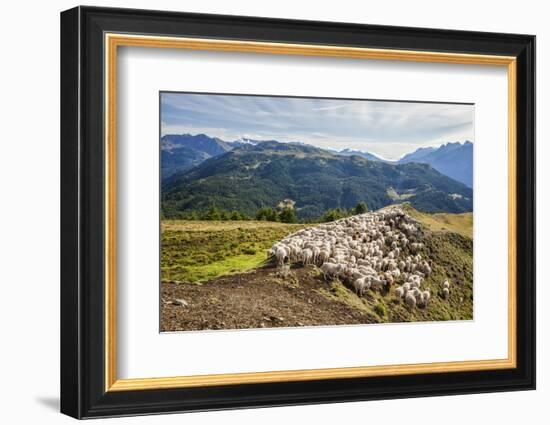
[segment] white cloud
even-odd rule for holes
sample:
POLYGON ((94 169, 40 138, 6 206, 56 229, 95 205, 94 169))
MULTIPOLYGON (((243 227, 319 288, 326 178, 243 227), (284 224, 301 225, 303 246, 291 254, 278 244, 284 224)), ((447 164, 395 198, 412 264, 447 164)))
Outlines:
POLYGON ((446 142, 474 140, 474 105, 380 101, 254 96, 163 93, 161 101, 162 109, 162 134, 175 133, 202 133, 228 140, 235 140, 246 134, 258 139, 274 139, 282 141, 299 141, 321 147, 341 149, 347 148, 368 151, 388 159, 397 159, 421 146, 436 146, 446 142))

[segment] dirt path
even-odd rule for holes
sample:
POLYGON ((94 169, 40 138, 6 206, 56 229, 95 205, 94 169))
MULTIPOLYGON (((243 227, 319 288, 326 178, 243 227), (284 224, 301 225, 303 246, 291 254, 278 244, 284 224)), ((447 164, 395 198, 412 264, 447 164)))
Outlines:
POLYGON ((298 268, 292 271, 290 278, 285 279, 279 278, 274 267, 264 267, 248 273, 221 277, 201 285, 189 284, 163 283, 161 287, 161 331, 168 331, 219 329, 235 329, 350 324, 357 324, 378 322, 377 318, 367 313, 321 295, 318 291, 330 291, 330 285, 317 276, 312 268, 298 268), (184 300, 188 305, 174 305, 173 300, 184 300))

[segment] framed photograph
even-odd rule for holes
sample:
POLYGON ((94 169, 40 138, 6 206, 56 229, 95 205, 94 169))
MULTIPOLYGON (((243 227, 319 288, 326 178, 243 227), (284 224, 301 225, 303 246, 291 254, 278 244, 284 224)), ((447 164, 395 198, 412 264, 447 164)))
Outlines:
POLYGON ((61 412, 80 418, 535 389, 535 36, 120 9, 78 7, 61 13, 61 193, 62 197, 61 360, 61 412))

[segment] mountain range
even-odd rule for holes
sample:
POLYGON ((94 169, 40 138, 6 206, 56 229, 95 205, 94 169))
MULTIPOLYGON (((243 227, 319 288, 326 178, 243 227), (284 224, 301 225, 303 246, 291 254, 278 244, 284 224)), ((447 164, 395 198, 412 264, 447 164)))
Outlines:
POLYGON ((163 180, 177 172, 184 171, 194 167, 209 158, 223 154, 239 146, 238 142, 234 144, 226 142, 218 138, 212 138, 203 134, 194 135, 186 134, 178 135, 172 134, 161 137, 161 175, 163 180))
MULTIPOLYGON (((429 212, 464 212, 472 210, 472 189, 457 181, 444 175, 428 164, 415 162, 395 163, 368 159, 360 155, 328 151, 305 144, 268 141, 253 143, 237 141, 235 146, 217 139, 210 138, 212 143, 207 152, 202 150, 204 156, 210 157, 192 166, 192 161, 198 161, 198 155, 186 164, 186 169, 175 170, 174 166, 162 181, 162 209, 165 217, 176 217, 179 213, 197 210, 203 211, 213 206, 226 210, 235 210, 252 217, 258 209, 264 207, 276 208, 282 201, 287 200, 294 202, 296 213, 300 219, 312 219, 320 216, 329 208, 352 208, 359 202, 366 202, 370 209, 377 209, 393 203, 406 201, 419 210, 429 212)), ((181 137, 194 141, 188 145, 181 144, 182 138, 163 138, 163 155, 174 158, 180 155, 180 150, 188 148, 197 149, 205 139, 204 135, 194 136, 185 135, 181 137)), ((163 172, 168 168, 162 165, 163 172)))
POLYGON ((469 140, 462 144, 458 142, 441 145, 439 148, 432 147, 420 148, 413 152, 404 156, 397 163, 402 164, 413 162, 427 163, 440 172, 454 179, 463 183, 469 187, 473 187, 473 145, 469 140))
POLYGON ((403 164, 413 162, 425 163, 430 165, 443 174, 463 183, 469 187, 473 187, 473 145, 470 141, 466 141, 462 144, 459 142, 452 142, 444 144, 438 147, 422 147, 413 152, 407 154, 397 161, 388 161, 380 158, 369 152, 347 149, 332 152, 342 155, 358 155, 373 161, 384 161, 388 163, 403 164))
MULTIPOLYGON (((233 149, 247 145, 256 145, 268 142, 277 142, 273 140, 258 140, 243 138, 233 141, 224 141, 220 139, 202 134, 195 135, 185 134, 177 135, 164 135, 161 139, 161 170, 162 180, 180 171, 185 171, 192 168, 205 160, 225 153, 233 149)), ((397 161, 387 161, 369 152, 349 149, 340 150, 326 149, 331 153, 344 156, 350 156, 357 155, 372 161, 379 161, 394 164, 401 164, 416 162, 429 164, 439 172, 465 184, 469 187, 473 187, 473 144, 468 141, 462 144, 458 142, 444 144, 439 147, 422 147, 413 152, 406 155, 397 161)), ((299 142, 290 142, 293 144, 309 146, 299 142)))

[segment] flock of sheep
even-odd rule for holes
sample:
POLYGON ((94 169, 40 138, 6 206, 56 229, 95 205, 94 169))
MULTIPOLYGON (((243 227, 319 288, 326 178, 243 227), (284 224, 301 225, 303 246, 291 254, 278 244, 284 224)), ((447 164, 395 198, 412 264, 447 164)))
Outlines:
MULTIPOLYGON (((430 289, 422 289, 423 282, 432 272, 432 268, 419 252, 423 249, 422 238, 422 231, 419 223, 398 206, 390 206, 376 212, 370 212, 301 230, 286 237, 272 246, 270 254, 274 256, 279 267, 287 266, 292 263, 313 264, 319 266, 325 280, 337 278, 354 288, 357 295, 362 297, 367 289, 387 292, 393 290, 396 296, 404 301, 409 308, 427 307, 431 296, 430 289)), ((443 298, 448 299, 450 292, 449 281, 444 281, 442 292, 443 298)))

